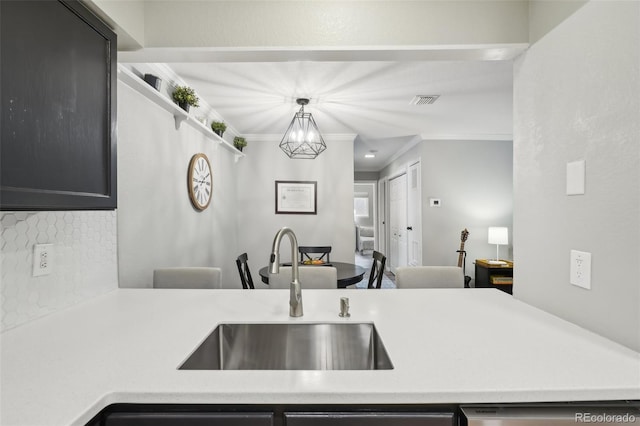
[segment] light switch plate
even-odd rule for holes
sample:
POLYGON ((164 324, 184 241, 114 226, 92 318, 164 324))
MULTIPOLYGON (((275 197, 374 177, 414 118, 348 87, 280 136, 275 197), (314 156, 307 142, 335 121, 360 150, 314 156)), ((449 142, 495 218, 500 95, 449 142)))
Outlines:
POLYGON ((585 194, 585 160, 580 160, 578 161, 568 162, 566 172, 566 191, 567 195, 580 195, 585 194))
POLYGON ((53 244, 34 244, 33 263, 33 277, 47 275, 51 274, 53 267, 53 244))
POLYGON ((570 255, 570 283, 577 286, 590 290, 591 288, 591 253, 574 250, 571 250, 570 255))

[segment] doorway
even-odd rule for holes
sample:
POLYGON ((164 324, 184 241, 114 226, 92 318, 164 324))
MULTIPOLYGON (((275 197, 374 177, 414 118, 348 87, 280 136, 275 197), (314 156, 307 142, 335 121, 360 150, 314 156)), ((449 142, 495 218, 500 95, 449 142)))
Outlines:
POLYGON ((379 231, 377 227, 377 182, 373 181, 358 181, 354 183, 354 221, 356 228, 356 251, 362 250, 358 241, 359 232, 358 228, 362 227, 369 228, 373 231, 373 246, 364 248, 371 254, 371 250, 378 249, 378 241, 379 231))

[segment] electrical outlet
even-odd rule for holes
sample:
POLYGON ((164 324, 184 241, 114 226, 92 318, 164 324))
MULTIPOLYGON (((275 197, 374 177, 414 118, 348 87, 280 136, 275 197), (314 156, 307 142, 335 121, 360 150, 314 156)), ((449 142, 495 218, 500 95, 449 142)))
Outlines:
POLYGON ((53 244, 34 244, 33 263, 33 277, 47 275, 51 274, 53 266, 53 244))
POLYGON ((591 288, 591 253, 574 250, 571 250, 570 259, 570 283, 577 286, 590 290, 591 288))

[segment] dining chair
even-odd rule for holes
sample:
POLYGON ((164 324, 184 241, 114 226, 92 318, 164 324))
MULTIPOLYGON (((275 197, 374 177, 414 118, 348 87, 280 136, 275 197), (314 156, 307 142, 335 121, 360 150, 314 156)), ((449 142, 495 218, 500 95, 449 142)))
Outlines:
MULTIPOLYGON (((299 280, 302 289, 337 289, 337 268, 328 266, 299 266, 299 280)), ((269 274, 269 288, 280 289, 289 289, 292 276, 291 266, 280 266, 278 274, 269 274)))
POLYGON ((237 257, 236 262, 241 281, 242 287, 244 289, 255 289, 252 278, 248 264, 248 256, 246 252, 237 257))
POLYGON ((396 270, 396 284, 397 288, 464 288, 464 275, 461 267, 453 266, 414 266, 412 267, 398 267, 396 270))
POLYGON ((169 268, 162 268, 153 270, 153 288, 205 289, 217 289, 221 288, 221 269, 217 267, 173 267, 169 268))
POLYGON ((320 260, 326 263, 330 263, 330 255, 332 248, 331 246, 299 246, 300 260, 301 262, 315 260, 320 260), (316 257, 312 256, 316 254, 321 256, 316 257))
POLYGON ((386 262, 386 256, 379 252, 374 250, 372 255, 373 261, 369 275, 369 279, 368 286, 369 289, 375 288, 380 289, 382 284, 382 280, 384 275, 384 271, 386 262))

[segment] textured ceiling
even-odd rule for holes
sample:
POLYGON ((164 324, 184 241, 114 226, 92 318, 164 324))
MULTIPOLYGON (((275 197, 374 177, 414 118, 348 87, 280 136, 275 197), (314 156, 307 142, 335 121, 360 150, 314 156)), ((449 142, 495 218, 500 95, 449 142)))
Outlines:
POLYGON ((170 63, 170 67, 178 74, 232 126, 243 135, 272 135, 273 139, 283 134, 298 107, 295 102, 296 97, 309 97, 312 103, 304 109, 312 113, 330 149, 332 139, 354 138, 355 171, 378 171, 398 152, 419 139, 512 139, 512 61, 358 61, 353 62, 325 61, 238 62, 208 63, 170 63), (432 105, 410 105, 415 95, 441 95, 432 105), (364 159, 364 152, 377 151, 375 159, 364 159))

